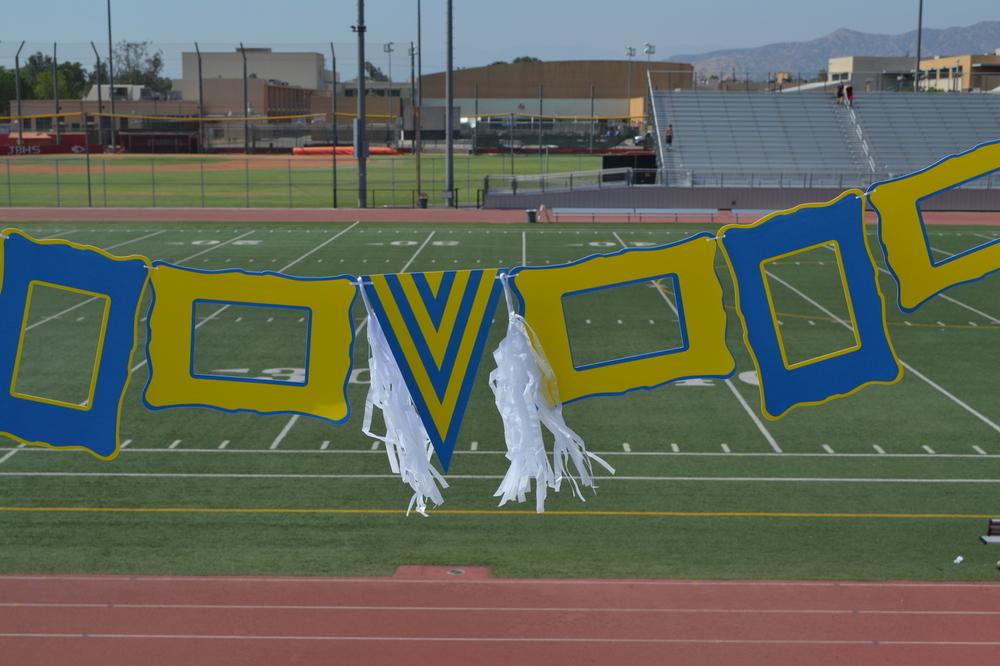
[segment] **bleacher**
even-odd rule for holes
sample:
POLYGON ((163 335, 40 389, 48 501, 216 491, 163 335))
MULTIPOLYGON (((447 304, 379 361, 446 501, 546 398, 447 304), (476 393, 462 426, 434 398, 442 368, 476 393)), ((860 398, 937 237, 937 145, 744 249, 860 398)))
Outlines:
POLYGON ((861 94, 856 97, 854 108, 878 169, 889 175, 899 175, 914 171, 931 164, 950 154, 961 152, 985 141, 1000 139, 1000 96, 984 94, 912 93, 882 92, 861 94))
POLYGON ((661 166, 668 184, 683 186, 800 186, 831 187, 867 185, 871 170, 866 164, 860 144, 848 114, 834 103, 832 96, 819 93, 786 94, 752 91, 743 92, 701 91, 653 91, 652 96, 661 166), (673 150, 665 150, 663 133, 669 123, 674 126, 673 150))

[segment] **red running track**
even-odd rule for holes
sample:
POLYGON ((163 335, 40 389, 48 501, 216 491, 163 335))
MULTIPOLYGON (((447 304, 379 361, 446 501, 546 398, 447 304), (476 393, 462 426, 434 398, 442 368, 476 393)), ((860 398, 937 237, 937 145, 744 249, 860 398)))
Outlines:
POLYGON ((442 568, 405 567, 393 578, 0 576, 0 664, 68 664, 112 666, 118 664, 404 664, 408 665, 493 664, 631 664, 763 665, 902 664, 916 666, 1000 663, 1000 585, 972 584, 743 581, 544 580, 492 579, 484 570, 467 570, 463 576, 449 575, 442 568))

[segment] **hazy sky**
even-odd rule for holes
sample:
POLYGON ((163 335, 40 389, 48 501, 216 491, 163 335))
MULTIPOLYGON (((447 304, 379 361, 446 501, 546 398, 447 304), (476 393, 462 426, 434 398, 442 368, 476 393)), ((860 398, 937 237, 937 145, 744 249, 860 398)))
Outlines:
MULTIPOLYGON (((475 66, 527 54, 547 59, 620 58, 626 45, 656 44, 656 58, 728 47, 755 46, 778 41, 801 41, 821 36, 839 27, 879 33, 900 33, 916 28, 917 0, 702 0, 695 2, 641 0, 619 4, 602 0, 455 0, 456 66, 475 66)), ((349 73, 355 57, 351 27, 356 19, 356 0, 285 0, 281 2, 250 0, 131 0, 112 0, 114 40, 156 41, 164 51, 170 69, 179 69, 178 51, 197 39, 204 48, 227 48, 241 40, 250 45, 276 45, 286 49, 298 44, 326 51, 329 40, 338 44, 338 70, 349 73)), ((106 47, 105 2, 92 0, 47 0, 43 3, 5 2, 0 30, 0 65, 11 65, 18 42, 28 40, 25 50, 51 49, 51 42, 60 41, 60 56, 91 63, 90 39, 106 47)), ((370 59, 384 67, 388 62, 380 43, 390 41, 397 43, 393 59, 394 78, 405 78, 408 42, 416 39, 416 0, 369 0, 366 4, 370 59)), ((925 0, 925 26, 939 28, 1000 19, 999 0, 925 0)), ((424 71, 440 70, 444 63, 444 0, 423 0, 424 71)))

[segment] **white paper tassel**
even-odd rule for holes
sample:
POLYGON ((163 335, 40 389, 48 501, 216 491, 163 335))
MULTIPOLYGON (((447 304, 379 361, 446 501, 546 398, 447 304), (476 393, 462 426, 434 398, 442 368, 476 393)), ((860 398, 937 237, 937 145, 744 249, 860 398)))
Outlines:
POLYGON ((437 506, 444 502, 438 485, 445 489, 449 485, 431 463, 434 449, 387 341, 359 280, 359 288, 368 313, 368 329, 370 386, 366 401, 362 430, 366 435, 384 443, 392 472, 400 477, 414 492, 407 509, 407 516, 412 509, 426 517, 427 501, 437 506), (385 436, 372 433, 371 426, 373 412, 377 408, 382 411, 386 432, 385 436))
POLYGON ((506 273, 500 275, 508 308, 508 327, 506 335, 493 354, 497 367, 490 375, 490 383, 503 424, 510 466, 495 495, 501 498, 500 507, 512 499, 523 503, 534 479, 536 490, 536 512, 543 512, 548 487, 558 492, 563 478, 569 479, 574 495, 585 501, 580 486, 596 488, 593 480, 592 460, 614 475, 614 469, 598 456, 586 451, 584 440, 565 423, 556 389, 554 374, 535 335, 525 320, 514 311, 506 273), (547 457, 542 431, 542 425, 554 436, 553 459, 551 465, 547 457), (569 469, 570 461, 579 479, 579 484, 569 469))

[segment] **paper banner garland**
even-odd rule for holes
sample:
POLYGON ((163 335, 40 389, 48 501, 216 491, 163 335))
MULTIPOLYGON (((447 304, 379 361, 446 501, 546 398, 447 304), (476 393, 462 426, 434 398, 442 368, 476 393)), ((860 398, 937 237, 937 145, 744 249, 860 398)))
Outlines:
MULTIPOLYGON (((19 231, 8 229, 3 232, 2 254, 3 282, 0 299, 0 379, 8 389, 0 391, 0 432, 20 442, 57 448, 84 449, 101 458, 110 459, 118 454, 118 425, 122 401, 129 378, 140 301, 147 278, 147 260, 142 257, 114 257, 99 249, 64 241, 38 241, 19 231), (32 296, 39 287, 61 290, 94 300, 103 300, 103 314, 86 398, 78 403, 23 393, 17 390, 19 368, 26 337, 37 324, 29 324, 32 296)), ((58 348, 52 348, 49 354, 59 354, 58 348)))
POLYGON ((410 508, 421 513, 443 501, 444 476, 434 467, 433 454, 447 473, 501 293, 507 297, 507 333, 495 351, 490 383, 503 424, 509 468, 496 493, 501 502, 525 501, 534 484, 537 511, 543 511, 547 492, 567 481, 582 500, 581 488, 594 487, 593 463, 615 471, 587 450, 583 439, 563 420, 562 405, 578 400, 648 389, 688 378, 728 378, 736 366, 726 339, 727 303, 714 263, 721 256, 729 271, 744 340, 759 377, 762 414, 776 420, 794 409, 853 394, 869 384, 895 384, 904 374, 890 340, 877 266, 866 241, 864 223, 866 199, 877 213, 879 238, 889 270, 899 286, 899 308, 908 313, 945 289, 1000 271, 1000 238, 940 260, 932 254, 920 209, 922 200, 1000 169, 1000 140, 945 158, 922 171, 872 185, 867 192, 850 190, 833 200, 776 212, 753 224, 725 226, 718 234, 700 233, 675 243, 592 256, 562 265, 399 274, 307 278, 267 272, 193 270, 138 256, 116 257, 98 249, 65 241, 36 239, 10 228, 0 235, 0 383, 0 433, 25 444, 87 451, 106 460, 118 454, 118 430, 145 288, 152 285, 146 353, 150 373, 142 399, 150 409, 199 406, 234 412, 302 414, 339 425, 351 415, 346 388, 351 374, 354 330, 350 310, 360 290, 368 318, 370 387, 362 427, 365 434, 384 443, 392 469, 411 490, 410 508), (291 312, 304 332, 304 369, 285 377, 241 375, 197 366, 199 328, 230 308, 273 308, 291 312), (603 360, 574 358, 566 315, 567 303, 584 294, 649 284, 678 320, 679 342, 649 351, 606 352, 611 345, 597 341, 603 360), (842 347, 802 361, 789 358, 771 285, 780 284, 821 309, 853 335, 842 347), (781 262, 810 251, 829 251, 839 273, 832 286, 843 291, 848 315, 840 317, 782 278, 781 262), (92 302, 98 320, 92 353, 69 352, 71 340, 48 333, 36 338, 36 327, 92 302), (75 388, 45 392, 36 374, 55 373, 42 359, 69 359, 75 388), (374 433, 375 410, 381 410, 386 433, 374 433), (78 303, 60 311, 45 299, 78 303), (554 440, 550 460, 544 442, 554 440))
POLYGON ((495 310, 500 290, 495 269, 473 270, 387 275, 364 276, 366 296, 385 336, 443 468, 447 471, 495 310))

